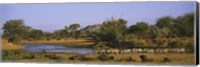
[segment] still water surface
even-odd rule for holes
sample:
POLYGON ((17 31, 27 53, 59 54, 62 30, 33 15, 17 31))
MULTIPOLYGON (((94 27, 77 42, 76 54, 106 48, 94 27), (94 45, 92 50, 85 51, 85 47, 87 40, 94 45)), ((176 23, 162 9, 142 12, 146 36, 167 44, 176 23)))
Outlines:
POLYGON ((28 44, 23 44, 22 46, 26 47, 25 48, 25 50, 23 51, 28 52, 40 52, 44 50, 47 52, 57 52, 70 53, 74 53, 87 54, 92 53, 95 51, 91 49, 81 48, 74 48, 61 45, 55 45, 41 44, 37 45, 39 44, 35 45, 31 44, 32 45, 28 44))

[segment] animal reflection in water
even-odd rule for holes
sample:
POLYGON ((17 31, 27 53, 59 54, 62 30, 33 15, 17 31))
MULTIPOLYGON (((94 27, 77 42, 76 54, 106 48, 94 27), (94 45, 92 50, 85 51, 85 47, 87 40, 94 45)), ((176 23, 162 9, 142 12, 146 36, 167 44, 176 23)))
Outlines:
POLYGON ((101 50, 97 50, 96 53, 99 54, 123 54, 138 53, 185 53, 185 49, 183 48, 160 48, 156 49, 144 48, 135 48, 131 49, 122 49, 124 50, 115 49, 101 50))

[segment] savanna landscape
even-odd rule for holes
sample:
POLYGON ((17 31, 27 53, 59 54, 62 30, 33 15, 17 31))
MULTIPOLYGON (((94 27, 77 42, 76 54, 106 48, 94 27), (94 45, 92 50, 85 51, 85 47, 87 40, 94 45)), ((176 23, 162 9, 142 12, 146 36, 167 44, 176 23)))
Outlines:
MULTIPOLYGON (((176 17, 166 16, 159 17, 154 24, 150 24, 149 22, 145 21, 138 21, 134 24, 128 25, 127 24, 132 22, 127 21, 127 19, 122 17, 117 18, 112 16, 108 19, 103 20, 98 23, 92 23, 89 25, 83 27, 80 23, 82 22, 73 23, 63 26, 62 29, 58 29, 51 32, 45 31, 41 29, 37 29, 30 26, 32 25, 27 25, 28 22, 22 18, 18 19, 10 19, 5 22, 2 27, 3 31, 1 43, 2 49, 2 62, 25 62, 48 63, 79 63, 112 64, 161 64, 190 65, 195 65, 195 52, 194 45, 195 47, 194 30, 194 12, 188 12, 183 14, 176 17)), ((45 25, 51 24, 50 22, 45 25)), ((47 28, 49 26, 43 26, 47 28)))

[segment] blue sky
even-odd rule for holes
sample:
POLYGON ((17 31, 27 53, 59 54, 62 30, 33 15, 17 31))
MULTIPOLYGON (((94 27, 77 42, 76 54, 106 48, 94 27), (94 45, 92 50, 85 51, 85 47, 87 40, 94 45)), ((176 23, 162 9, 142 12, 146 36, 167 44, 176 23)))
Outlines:
POLYGON ((186 13, 195 11, 195 2, 132 2, 126 3, 69 3, 49 4, 1 4, 3 16, 2 21, 3 19, 2 23, 4 23, 8 20, 13 19, 22 19, 24 20, 26 25, 33 27, 31 28, 41 29, 45 31, 51 32, 59 29, 63 29, 64 27, 74 23, 78 23, 80 24, 82 28, 88 25, 99 24, 100 24, 104 21, 112 17, 118 18, 121 17, 128 21, 127 25, 129 26, 134 24, 140 21, 144 21, 149 23, 150 24, 155 24, 157 19, 164 16, 170 16, 175 18, 176 17, 182 15, 186 13))

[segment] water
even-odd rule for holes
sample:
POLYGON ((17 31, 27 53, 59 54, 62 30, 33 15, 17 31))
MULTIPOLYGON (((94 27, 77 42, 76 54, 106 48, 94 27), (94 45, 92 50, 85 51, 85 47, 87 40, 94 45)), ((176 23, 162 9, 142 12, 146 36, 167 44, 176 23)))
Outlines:
POLYGON ((94 51, 94 50, 83 48, 76 48, 68 47, 61 45, 51 45, 45 44, 35 45, 23 44, 22 46, 26 47, 25 48, 25 50, 23 51, 30 52, 40 52, 44 50, 47 52, 57 52, 70 53, 74 53, 87 54, 95 52, 94 51))

